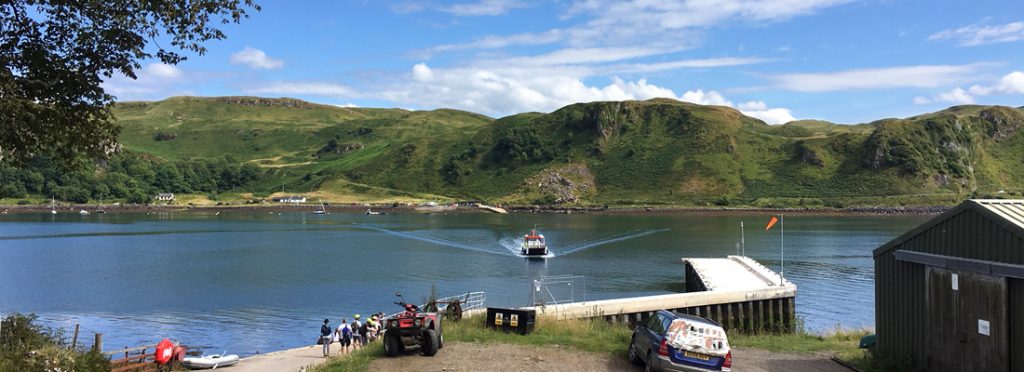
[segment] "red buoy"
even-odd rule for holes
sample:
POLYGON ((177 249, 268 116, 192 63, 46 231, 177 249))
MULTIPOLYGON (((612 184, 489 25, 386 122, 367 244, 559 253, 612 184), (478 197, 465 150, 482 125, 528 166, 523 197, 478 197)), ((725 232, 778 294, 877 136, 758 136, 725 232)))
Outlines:
POLYGON ((174 356, 174 349, 175 345, 170 340, 165 338, 157 344, 156 348, 156 352, 155 359, 158 364, 163 365, 168 363, 174 356))

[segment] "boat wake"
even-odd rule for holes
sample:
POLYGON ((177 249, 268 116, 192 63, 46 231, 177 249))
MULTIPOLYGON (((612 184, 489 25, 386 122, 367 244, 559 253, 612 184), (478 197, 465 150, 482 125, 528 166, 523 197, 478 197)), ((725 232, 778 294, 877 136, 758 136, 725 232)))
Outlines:
POLYGON ((501 249, 493 249, 496 247, 485 245, 475 245, 413 232, 394 230, 376 226, 355 224, 351 226, 356 228, 376 231, 390 235, 437 245, 503 256, 510 256, 526 258, 552 258, 558 256, 565 256, 604 245, 637 238, 670 230, 668 228, 634 231, 621 235, 574 243, 561 248, 549 248, 549 254, 542 256, 525 256, 520 253, 521 238, 517 236, 500 238, 496 243, 501 249))
POLYGON ((571 244, 560 250, 560 256, 564 256, 590 249, 607 244, 623 241, 662 232, 671 230, 668 228, 664 228, 660 229, 656 229, 631 232, 623 235, 571 244))
POLYGON ((485 247, 477 246, 440 238, 422 235, 417 233, 393 230, 379 227, 364 225, 354 225, 354 227, 381 232, 390 235, 419 241, 449 247, 474 251, 484 253, 499 255, 506 255, 502 251, 490 250, 485 247))

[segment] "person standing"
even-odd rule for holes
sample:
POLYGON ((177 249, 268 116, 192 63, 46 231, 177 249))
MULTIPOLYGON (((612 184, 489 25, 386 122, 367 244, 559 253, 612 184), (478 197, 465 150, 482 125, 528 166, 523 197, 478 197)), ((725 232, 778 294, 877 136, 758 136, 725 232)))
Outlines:
POLYGON ((320 340, 323 345, 323 357, 329 357, 330 349, 330 345, 332 341, 332 336, 331 338, 332 331, 329 325, 329 319, 324 319, 323 325, 321 327, 321 335, 320 340))
POLYGON ((370 325, 371 319, 366 322, 361 324, 358 329, 359 339, 362 347, 367 346, 368 342, 368 332, 370 325))
POLYGON ((355 314, 353 322, 349 325, 352 333, 353 340, 352 345, 353 343, 353 350, 361 347, 362 345, 359 334, 359 329, 363 328, 360 319, 360 314, 355 314))
POLYGON ((347 323, 347 319, 342 319, 340 324, 337 329, 335 334, 339 341, 342 354, 347 354, 351 345, 352 338, 352 334, 351 329, 347 323))

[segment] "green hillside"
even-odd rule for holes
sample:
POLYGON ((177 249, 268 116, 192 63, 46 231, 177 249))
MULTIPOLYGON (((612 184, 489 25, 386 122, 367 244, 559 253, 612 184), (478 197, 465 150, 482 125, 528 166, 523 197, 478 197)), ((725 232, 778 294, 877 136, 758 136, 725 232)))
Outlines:
POLYGON ((247 97, 192 98, 179 97, 157 102, 118 103, 114 111, 122 129, 121 141, 125 149, 169 160, 230 157, 236 161, 260 166, 266 171, 260 179, 235 191, 266 195, 283 192, 308 194, 338 201, 444 199, 481 199, 504 203, 651 204, 846 205, 920 203, 951 203, 974 194, 1019 194, 1024 175, 1024 140, 1018 130, 1024 122, 1024 110, 1005 107, 961 106, 905 119, 886 119, 867 124, 845 125, 806 120, 773 127, 728 107, 699 105, 669 100, 582 103, 567 106, 549 114, 527 113, 496 119, 457 110, 416 111, 333 107, 296 100, 247 97))

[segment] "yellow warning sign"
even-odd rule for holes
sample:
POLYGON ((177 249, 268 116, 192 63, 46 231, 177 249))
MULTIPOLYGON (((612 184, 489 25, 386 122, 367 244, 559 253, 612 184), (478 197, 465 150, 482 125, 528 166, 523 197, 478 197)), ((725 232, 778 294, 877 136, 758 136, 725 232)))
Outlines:
POLYGON ((496 326, 500 326, 502 325, 503 317, 503 313, 495 313, 494 323, 496 326))
POLYGON ((518 325, 518 314, 511 314, 510 317, 510 326, 513 327, 517 327, 518 325))

